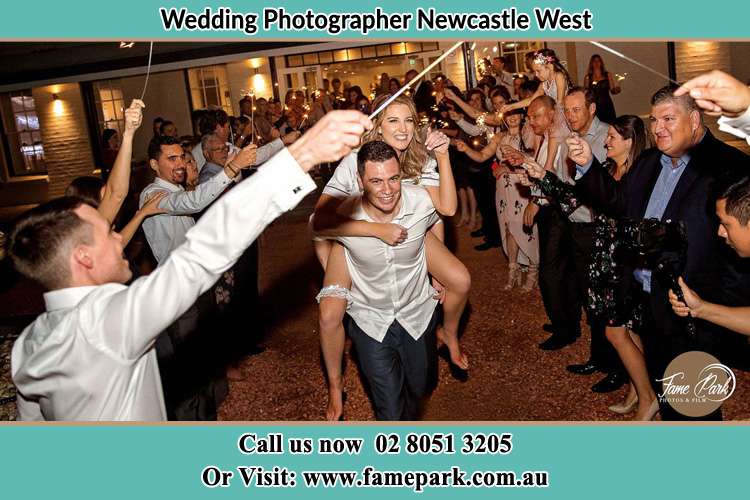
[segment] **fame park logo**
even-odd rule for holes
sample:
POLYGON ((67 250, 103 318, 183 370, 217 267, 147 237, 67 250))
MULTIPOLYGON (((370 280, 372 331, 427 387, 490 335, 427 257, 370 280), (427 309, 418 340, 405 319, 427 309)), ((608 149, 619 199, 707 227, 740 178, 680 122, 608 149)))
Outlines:
POLYGON ((707 353, 699 351, 690 351, 675 358, 668 366, 662 379, 657 379, 662 385, 662 392, 658 396, 662 402, 666 401, 677 411, 686 416, 698 418, 708 415, 721 407, 722 403, 731 397, 735 390, 736 384, 736 377, 730 368, 722 364, 714 357, 707 353))

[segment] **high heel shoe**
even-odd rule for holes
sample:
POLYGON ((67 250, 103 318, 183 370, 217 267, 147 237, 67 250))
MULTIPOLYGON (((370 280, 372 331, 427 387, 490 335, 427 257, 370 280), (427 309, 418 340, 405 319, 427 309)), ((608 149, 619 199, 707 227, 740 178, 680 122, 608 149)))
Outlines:
POLYGON ((507 283, 504 287, 504 290, 511 290, 516 286, 520 286, 522 282, 522 275, 520 267, 517 263, 510 263, 508 266, 508 279, 507 283))
POLYGON ((651 405, 645 415, 641 418, 634 419, 640 421, 649 421, 653 420, 656 415, 660 410, 658 397, 652 401, 651 405))
POLYGON ((529 265, 527 273, 526 281, 522 287, 523 292, 530 292, 535 289, 537 285, 538 275, 538 266, 529 265))
POLYGON ((624 402, 609 406, 608 409, 613 412, 624 415, 633 412, 636 408, 638 403, 638 399, 637 394, 635 398, 630 403, 624 402))

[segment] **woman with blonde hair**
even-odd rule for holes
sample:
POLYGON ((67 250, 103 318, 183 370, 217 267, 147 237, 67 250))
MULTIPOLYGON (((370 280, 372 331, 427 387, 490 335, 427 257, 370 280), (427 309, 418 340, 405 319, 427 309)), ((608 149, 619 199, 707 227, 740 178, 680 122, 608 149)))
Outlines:
MULTIPOLYGON (((413 102, 408 96, 400 95, 375 118, 373 128, 363 136, 362 143, 374 140, 384 141, 397 151, 402 171, 402 181, 425 186, 438 213, 451 217, 456 212, 457 196, 448 154, 448 138, 442 133, 428 129, 423 138, 418 132, 419 118, 413 102)), ((342 323, 349 298, 350 279, 342 245, 328 241, 315 241, 316 253, 326 272, 322 289, 319 295, 321 344, 329 382, 329 399, 326 416, 330 420, 338 420, 343 412, 342 384, 343 380, 341 368, 345 339, 342 323)), ((428 272, 434 277, 433 284, 439 292, 444 310, 444 323, 438 335, 448 348, 452 363, 462 369, 468 369, 468 360, 461 351, 457 336, 459 320, 465 306, 470 286, 470 277, 467 269, 442 243, 444 229, 442 224, 436 224, 425 239, 428 272)), ((342 160, 317 203, 312 223, 317 233, 326 237, 347 236, 374 237, 393 247, 406 239, 406 230, 398 225, 353 220, 339 216, 336 211, 345 198, 359 193, 355 151, 342 160)), ((382 95, 372 104, 376 110, 391 95, 382 95)))

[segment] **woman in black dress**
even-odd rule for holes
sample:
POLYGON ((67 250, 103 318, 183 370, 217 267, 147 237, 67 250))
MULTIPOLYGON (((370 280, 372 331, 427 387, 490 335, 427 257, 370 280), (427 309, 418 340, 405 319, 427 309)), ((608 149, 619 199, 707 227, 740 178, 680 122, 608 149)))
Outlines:
MULTIPOLYGON (((615 256, 619 246, 618 233, 618 220, 623 214, 614 213, 608 206, 597 206, 591 199, 593 207, 599 214, 596 219, 596 229, 589 275, 590 286, 588 307, 596 316, 606 322, 606 336, 617 351, 631 379, 631 389, 624 403, 608 407, 612 411, 622 414, 630 413, 637 408, 635 420, 651 420, 659 407, 647 372, 641 340, 636 332, 639 314, 632 299, 632 294, 622 288, 621 275, 621 265, 615 256)), ((604 166, 615 180, 619 182, 642 151, 646 148, 647 138, 643 122, 638 116, 624 115, 615 119, 610 126, 606 140, 607 158, 604 166)), ((582 204, 574 187, 561 181, 552 173, 535 164, 529 165, 528 175, 536 179, 544 194, 554 199, 565 213, 571 213, 582 204)))
POLYGON ((586 75, 584 79, 584 88, 591 89, 594 94, 596 106, 596 116, 603 122, 610 124, 615 120, 616 116, 614 105, 612 100, 610 94, 615 95, 622 91, 615 81, 611 73, 606 70, 603 60, 598 54, 593 54, 590 59, 586 75))

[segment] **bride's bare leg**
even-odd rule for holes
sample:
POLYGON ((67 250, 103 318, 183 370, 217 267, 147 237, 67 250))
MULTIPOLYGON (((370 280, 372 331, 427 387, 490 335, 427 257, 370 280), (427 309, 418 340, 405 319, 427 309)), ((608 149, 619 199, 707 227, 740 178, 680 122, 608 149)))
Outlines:
POLYGON ((428 272, 444 285, 446 289, 445 299, 443 304, 444 316, 443 327, 438 330, 438 337, 448 347, 453 364, 463 369, 468 369, 469 363, 466 354, 462 352, 458 338, 458 331, 459 323, 465 307, 471 285, 471 278, 468 271, 461 261, 456 258, 432 232, 428 232, 425 239, 428 272))
POLYGON ((333 243, 326 261, 327 263, 322 295, 319 302, 319 322, 321 347, 329 384, 329 392, 326 419, 333 421, 338 420, 343 413, 343 382, 342 363, 345 344, 345 334, 343 324, 343 320, 347 305, 347 299, 336 293, 325 293, 333 284, 348 291, 351 285, 351 281, 346 264, 343 246, 337 243, 333 243))
POLYGON ((333 243, 331 240, 313 240, 313 243, 316 256, 318 258, 319 262, 324 270, 326 269, 327 265, 328 258, 330 254, 333 243))

